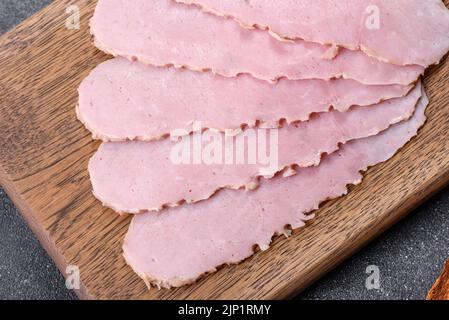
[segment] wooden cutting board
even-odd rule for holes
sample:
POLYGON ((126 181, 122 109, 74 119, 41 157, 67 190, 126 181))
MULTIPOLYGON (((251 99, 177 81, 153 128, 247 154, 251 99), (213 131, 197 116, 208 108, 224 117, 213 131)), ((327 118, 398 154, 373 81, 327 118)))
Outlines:
POLYGON ((99 146, 76 118, 77 89, 81 81, 97 65, 109 57, 92 47, 88 24, 96 1, 80 0, 61 0, 54 3, 7 34, 0 39, 0 181, 39 239, 64 274, 68 264, 80 267, 81 287, 78 293, 81 298, 194 299, 204 298, 231 299, 249 298, 260 299, 292 297, 364 246, 449 182, 449 65, 447 61, 429 71, 425 81, 432 102, 428 110, 429 121, 419 135, 389 162, 370 169, 363 183, 353 189, 349 196, 325 204, 317 213, 317 217, 308 227, 297 232, 290 239, 276 238, 271 249, 257 254, 240 265, 225 267, 215 274, 207 276, 194 285, 174 290, 150 291, 125 263, 122 254, 121 245, 131 218, 120 217, 110 210, 105 208, 93 197, 87 171, 88 160, 99 146), (65 27, 67 6, 76 4, 81 10, 81 30, 70 30, 65 27))

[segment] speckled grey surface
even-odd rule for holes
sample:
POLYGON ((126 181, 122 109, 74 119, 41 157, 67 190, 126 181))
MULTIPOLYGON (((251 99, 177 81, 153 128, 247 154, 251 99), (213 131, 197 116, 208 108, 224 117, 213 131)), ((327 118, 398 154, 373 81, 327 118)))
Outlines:
POLYGON ((445 189, 379 238, 348 261, 301 295, 300 299, 408 299, 419 300, 425 298, 428 291, 440 273, 444 263, 449 257, 449 189, 445 189), (378 266, 380 273, 380 290, 366 290, 365 283, 367 277, 366 268, 371 265, 378 266))
MULTIPOLYGON (((449 257, 449 189, 442 192, 362 251, 302 294, 298 299, 423 299, 439 273, 445 259, 449 257), (368 276, 365 272, 368 265, 377 265, 380 271, 380 290, 366 290, 365 281, 368 276)), ((0 299, 75 299, 74 293, 66 289, 64 279, 25 223, 2 189, 0 189, 0 299)), ((0 35, 52 1, 45 0, 0 0, 0 35)))

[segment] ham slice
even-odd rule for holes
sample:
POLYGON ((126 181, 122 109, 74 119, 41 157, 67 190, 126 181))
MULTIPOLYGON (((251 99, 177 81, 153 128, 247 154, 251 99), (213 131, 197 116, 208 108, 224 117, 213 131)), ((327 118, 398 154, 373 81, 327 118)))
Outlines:
POLYGON ((390 85, 386 86, 367 86, 352 80, 339 79, 330 81, 316 80, 290 81, 283 79, 276 86, 247 76, 230 79, 206 73, 199 73, 186 70, 157 68, 130 61, 123 58, 115 58, 100 65, 84 80, 79 89, 79 104, 77 108, 78 117, 92 133, 94 138, 110 141, 139 140, 156 140, 182 128, 188 133, 192 131, 192 124, 200 119, 203 127, 223 131, 227 129, 240 129, 243 125, 269 127, 277 127, 280 120, 285 119, 287 123, 308 120, 311 113, 326 112, 331 108, 344 112, 354 105, 366 106, 391 98, 405 96, 413 86, 390 85))
MULTIPOLYGON (((317 115, 307 122, 289 126, 274 131, 258 130, 251 142, 238 144, 237 140, 242 140, 249 132, 254 133, 251 128, 239 136, 226 138, 224 134, 210 131, 196 133, 192 136, 184 136, 181 142, 177 143, 167 140, 152 143, 136 142, 104 143, 90 161, 89 170, 94 193, 99 200, 119 213, 138 213, 148 210, 159 210, 164 207, 174 207, 183 202, 192 203, 207 199, 221 188, 242 188, 253 189, 257 187, 258 181, 257 177, 264 176, 268 178, 288 167, 293 165, 304 167, 319 165, 323 153, 329 154, 338 150, 339 145, 348 141, 374 135, 394 124, 412 116, 416 105, 421 96, 421 82, 408 96, 387 101, 376 106, 366 107, 356 107, 345 113, 336 111, 317 115), (179 159, 182 152, 186 156, 184 161, 179 159), (199 141, 195 148, 193 141, 199 141)), ((294 170, 287 170, 284 175, 294 174, 294 170)))
POLYGON ((268 29, 278 38, 298 39, 325 44, 332 44, 355 50, 361 50, 370 56, 399 65, 420 65, 426 67, 438 62, 449 51, 449 12, 441 0, 302 0, 284 0, 280 1, 266 0, 175 0, 184 3, 200 5, 206 11, 225 16, 233 17, 246 27, 257 26, 264 29, 268 29))
POLYGON ((263 250, 268 249, 273 235, 286 233, 286 226, 290 224, 293 229, 303 227, 305 221, 314 217, 306 214, 318 208, 319 204, 323 201, 341 196, 347 193, 347 184, 359 184, 362 179, 361 171, 390 158, 408 141, 414 136, 425 121, 424 111, 428 100, 423 97, 415 115, 410 121, 401 123, 378 135, 348 143, 337 152, 324 158, 320 166, 300 169, 298 175, 288 178, 277 177, 268 183, 264 181, 259 189, 250 193, 233 190, 223 190, 210 200, 195 204, 172 209, 159 213, 146 213, 133 218, 123 246, 124 254, 127 262, 139 276, 143 278, 147 284, 165 288, 176 287, 191 283, 207 272, 215 272, 220 265, 238 263, 253 254, 253 246, 257 245, 263 250))
POLYGON ((157 66, 167 66, 186 67, 198 71, 210 70, 225 77, 234 77, 240 74, 250 74, 259 79, 271 81, 286 77, 291 80, 318 79, 327 80, 340 77, 351 79, 367 84, 409 84, 415 81, 425 69, 418 66, 401 67, 381 62, 376 59, 370 58, 361 52, 342 49, 333 60, 328 60, 339 52, 334 48, 304 41, 289 43, 277 41, 266 32, 258 30, 245 30, 232 20, 226 20, 205 13, 198 8, 193 8, 167 0, 99 0, 91 24, 91 31, 94 37, 96 46, 102 50, 115 56, 123 56, 157 66))

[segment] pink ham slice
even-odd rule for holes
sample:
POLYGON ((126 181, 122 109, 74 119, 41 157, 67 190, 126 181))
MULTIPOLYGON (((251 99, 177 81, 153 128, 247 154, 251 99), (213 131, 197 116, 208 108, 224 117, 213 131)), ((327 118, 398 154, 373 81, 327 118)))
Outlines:
POLYGON ((344 112, 354 105, 366 106, 395 97, 401 97, 408 93, 413 86, 390 85, 386 86, 367 86, 352 80, 339 79, 330 81, 316 80, 293 81, 281 80, 276 86, 247 76, 230 79, 206 73, 199 73, 186 70, 155 68, 121 58, 115 58, 100 65, 84 80, 79 89, 79 104, 77 108, 78 117, 93 134, 93 137, 107 141, 142 140, 155 140, 171 133, 175 130, 184 129, 188 132, 192 132, 192 122, 201 120, 203 127, 223 131, 227 129, 238 129, 243 125, 269 127, 277 127, 280 120, 284 119, 289 123, 308 120, 311 113, 326 112, 331 108, 344 112))
POLYGON ((273 35, 290 39, 302 39, 308 41, 325 44, 332 44, 355 50, 360 49, 369 55, 378 59, 399 65, 420 65, 426 67, 438 62, 449 51, 449 12, 441 0, 305 0, 285 0, 281 1, 265 0, 175 0, 184 3, 201 5, 204 10, 220 15, 230 16, 234 18, 246 27, 257 26, 270 29, 273 35))
MULTIPOLYGON (((201 157, 195 161, 193 155, 195 151, 189 135, 184 137, 182 142, 177 143, 167 140, 152 143, 138 142, 104 143, 89 162, 89 171, 94 193, 99 200, 119 213, 138 213, 148 210, 158 210, 164 207, 176 207, 183 200, 189 203, 207 199, 221 188, 241 188, 254 189, 259 181, 254 178, 261 176, 271 177, 276 173, 292 165, 303 167, 319 165, 323 153, 329 154, 338 150, 339 144, 376 134, 393 124, 408 118, 413 114, 416 105, 421 96, 421 83, 406 97, 387 101, 376 106, 366 107, 355 107, 350 111, 343 113, 336 111, 318 115, 309 121, 277 130, 278 138, 271 140, 265 130, 259 130, 258 135, 266 138, 264 145, 270 144, 262 153, 269 156, 269 162, 255 156, 251 163, 249 155, 251 150, 247 143, 241 149, 236 142, 232 148, 226 141, 224 134, 208 131, 202 138, 201 133, 195 133, 193 139, 202 139, 202 150, 196 152, 201 157), (192 150, 186 162, 179 161, 177 155, 183 150, 192 150), (218 142, 219 148, 213 149, 218 158, 208 157, 213 152, 207 147, 213 141, 218 142), (237 154, 244 155, 242 162, 235 161, 237 154), (230 154, 230 161, 225 161, 226 154, 230 154), (234 150, 231 154, 226 150, 234 150)), ((291 169, 284 174, 295 174, 291 169)), ((239 137, 233 137, 234 142, 239 137)))
POLYGON ((353 79, 366 84, 409 84, 415 81, 425 68, 417 66, 398 67, 370 58, 361 52, 342 50, 334 60, 324 59, 335 56, 331 47, 302 41, 288 43, 276 41, 266 31, 252 30, 245 30, 232 20, 226 20, 204 13, 198 8, 193 8, 167 0, 99 0, 91 25, 91 31, 94 36, 96 46, 107 53, 140 60, 146 63, 158 66, 173 65, 177 67, 187 67, 194 70, 211 70, 215 73, 228 77, 233 77, 243 73, 250 74, 259 79, 271 81, 284 77, 294 80, 311 79, 322 79, 327 80, 338 77, 353 79))
POLYGON ((210 200, 169 210, 161 213, 148 213, 134 216, 123 246, 125 260, 147 284, 165 288, 176 287, 192 283, 207 272, 215 272, 220 265, 238 263, 253 254, 253 246, 257 245, 263 250, 268 249, 273 235, 286 233, 286 226, 290 225, 294 229, 303 227, 305 221, 314 217, 305 215, 311 211, 317 209, 321 202, 347 194, 347 184, 359 184, 362 179, 361 171, 389 159, 408 141, 414 136, 425 121, 424 111, 428 101, 423 97, 415 115, 410 121, 401 123, 378 135, 352 142, 342 147, 340 151, 325 158, 318 167, 300 169, 298 175, 288 178, 277 177, 268 183, 264 182, 260 188, 250 193, 233 190, 223 190, 210 200))

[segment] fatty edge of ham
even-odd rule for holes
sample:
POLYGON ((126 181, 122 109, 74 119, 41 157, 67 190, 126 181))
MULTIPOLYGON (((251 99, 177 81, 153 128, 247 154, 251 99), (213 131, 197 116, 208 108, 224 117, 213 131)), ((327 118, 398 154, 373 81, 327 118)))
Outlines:
POLYGON ((366 84, 411 84, 425 71, 421 66, 408 66, 404 67, 388 64, 369 57, 361 52, 340 49, 338 55, 334 57, 337 52, 334 48, 304 41, 289 43, 277 41, 265 31, 257 30, 245 30, 232 20, 226 20, 203 12, 198 8, 193 8, 168 0, 99 0, 90 26, 96 46, 107 53, 117 56, 123 56, 157 66, 167 66, 186 67, 198 71, 210 70, 217 74, 228 77, 234 77, 240 74, 250 74, 259 79, 271 81, 286 77, 291 80, 344 78, 353 79, 366 84))
POLYGON ((319 43, 336 45, 354 50, 361 50, 368 55, 377 59, 398 65, 420 65, 424 67, 437 63, 449 50, 449 11, 441 0, 291 0, 275 1, 269 0, 233 1, 211 0, 174 0, 180 3, 193 4, 199 5, 206 11, 222 16, 232 17, 242 24, 245 28, 256 26, 267 29, 278 39, 299 39, 319 43))
MULTIPOLYGON (((203 157, 211 140, 218 141, 222 151, 213 151, 221 155, 217 162, 212 156, 214 163, 206 163, 207 158, 201 158, 199 163, 193 164, 192 137, 187 135, 175 148, 175 143, 169 140, 151 143, 137 142, 104 143, 88 164, 94 194, 102 203, 120 213, 132 213, 137 214, 147 210, 157 211, 164 207, 174 207, 184 202, 192 203, 207 199, 220 189, 225 188, 237 189, 244 187, 254 189, 258 184, 258 177, 263 176, 269 178, 290 166, 308 167, 318 165, 324 153, 330 154, 338 150, 339 145, 352 140, 374 135, 394 124, 411 117, 420 98, 422 86, 420 82, 406 97, 386 101, 376 106, 364 107, 356 107, 345 113, 335 111, 318 115, 309 121, 282 128, 277 131, 277 139, 270 140, 265 130, 259 130, 258 134, 277 146, 274 150, 269 146, 262 153, 276 156, 276 163, 249 162, 249 157, 245 158, 244 164, 237 164, 237 161, 225 162, 226 148, 234 149, 233 158, 238 150, 236 141, 228 147, 224 134, 213 132, 197 133, 198 137, 203 140, 202 149, 198 152, 203 157), (177 153, 186 145, 190 161, 180 164, 171 156, 173 151, 177 153)), ((250 148, 245 142, 243 155, 249 154, 250 148)), ((294 170, 284 174, 295 174, 294 170)))
POLYGON ((257 122, 262 127, 277 127, 282 118, 288 123, 308 120, 311 113, 328 112, 332 108, 344 112, 354 105, 366 106, 385 100, 406 95, 413 86, 392 85, 376 86, 364 85, 352 80, 341 79, 328 81, 318 80, 289 81, 285 79, 274 85, 258 80, 246 75, 231 79, 207 73, 199 73, 181 69, 169 68, 157 68, 136 62, 131 62, 124 58, 116 58, 98 65, 82 83, 79 89, 79 103, 77 107, 78 118, 92 133, 94 138, 109 141, 142 140, 157 140, 169 134, 174 130, 184 129, 191 133, 193 123, 200 119, 202 127, 223 131, 227 129, 240 129, 242 125, 255 126, 257 122))
POLYGON ((314 217, 306 214, 316 209, 322 201, 339 197, 347 193, 347 185, 360 183, 363 177, 361 173, 369 167, 388 160, 415 135, 425 121, 425 111, 428 101, 424 94, 419 104, 416 112, 411 120, 398 124, 378 135, 348 143, 337 152, 325 158, 319 166, 299 170, 298 175, 287 178, 276 178, 268 183, 263 183, 260 188, 250 193, 233 190, 223 190, 211 199, 197 204, 170 209, 166 212, 141 214, 133 218, 123 246, 125 259, 137 274, 144 279, 148 286, 153 285, 164 288, 177 287, 192 283, 204 274, 216 271, 219 266, 238 263, 253 254, 253 246, 257 245, 263 250, 268 249, 273 235, 285 233, 287 224, 294 229, 303 227, 306 221, 314 217))

